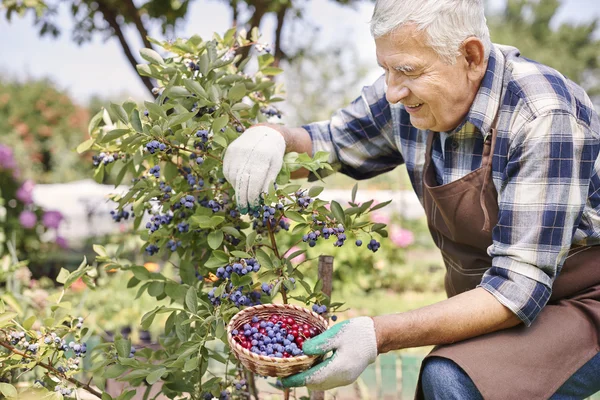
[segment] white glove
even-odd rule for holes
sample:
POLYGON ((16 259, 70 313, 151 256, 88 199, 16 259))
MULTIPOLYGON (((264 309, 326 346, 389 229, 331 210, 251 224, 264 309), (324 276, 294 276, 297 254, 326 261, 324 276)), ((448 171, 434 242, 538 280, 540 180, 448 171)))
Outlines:
POLYGON ((236 194, 237 206, 243 213, 247 212, 249 207, 258 207, 260 194, 269 190, 269 185, 274 182, 282 167, 286 144, 282 134, 272 128, 265 126, 256 126, 248 129, 228 146, 223 159, 223 172, 225 177, 232 185, 236 194))
POLYGON ((323 355, 330 351, 334 351, 332 356, 308 370, 282 379, 283 387, 292 387, 305 386, 312 390, 326 390, 353 383, 366 368, 370 364, 374 362, 378 354, 376 335, 373 320, 369 317, 358 317, 337 324, 323 333, 303 343, 303 352, 308 355, 323 355))

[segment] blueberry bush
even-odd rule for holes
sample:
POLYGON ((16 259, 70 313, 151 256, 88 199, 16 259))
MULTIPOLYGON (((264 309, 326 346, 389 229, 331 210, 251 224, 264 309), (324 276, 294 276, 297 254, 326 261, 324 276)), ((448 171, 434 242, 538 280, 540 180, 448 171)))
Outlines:
MULTIPOLYGON (((113 104, 93 117, 89 126, 90 138, 78 147, 79 152, 93 151, 94 177, 100 182, 110 174, 119 185, 126 178, 132 182, 129 191, 112 197, 119 207, 111 214, 114 221, 133 220, 134 233, 144 242, 140 249, 149 259, 168 263, 169 269, 154 271, 122 257, 123 247, 93 246, 97 254, 94 266, 84 263, 77 271, 63 273, 62 280, 67 285, 80 278, 91 287, 97 283, 92 272, 96 269, 125 272, 131 276, 127 289, 156 299, 156 306, 142 315, 140 329, 147 330, 161 326, 157 347, 148 347, 133 353, 131 340, 117 334, 114 341, 95 346, 89 372, 100 391, 108 378, 128 383, 128 389, 117 398, 128 399, 139 389, 161 384, 161 393, 169 398, 220 399, 257 397, 254 376, 241 368, 228 349, 225 324, 242 308, 263 303, 293 301, 328 317, 343 306, 322 293, 322 282, 306 277, 304 271, 316 269, 316 259, 293 262, 318 243, 327 241, 333 247, 356 246, 366 252, 376 252, 380 245, 378 238, 387 236, 385 224, 369 221, 368 214, 387 204, 354 203, 357 187, 353 188, 348 207, 318 199, 323 187, 315 186, 307 190, 290 180, 290 173, 302 167, 319 175, 319 170, 332 168, 327 164, 328 154, 318 153, 311 157, 305 154, 290 153, 285 156, 283 169, 267 193, 263 193, 260 206, 243 215, 237 210, 233 188, 223 177, 222 160, 227 146, 250 126, 262 122, 276 122, 281 114, 274 105, 281 100, 282 90, 272 77, 282 71, 272 66, 273 58, 255 30, 248 34, 231 30, 206 41, 197 36, 168 42, 152 41, 165 51, 163 55, 146 48, 140 55, 149 63, 138 65, 139 73, 156 81, 154 102, 113 104), (239 52, 249 48, 251 56, 242 61, 239 52)), ((0 325, 8 340, 16 341, 23 331, 28 343, 39 343, 44 352, 36 360, 47 358, 44 345, 52 331, 32 332, 13 317, 10 332, 0 325)), ((60 372, 61 383, 43 382, 62 393, 61 384, 83 386, 60 372)), ((60 355, 72 355, 74 350, 66 338, 67 349, 61 340, 60 355)), ((77 329, 78 319, 63 324, 70 333, 77 329)), ((105 400, 113 398, 105 391, 100 396, 105 400)), ((79 335, 72 342, 80 347, 79 335)), ((13 358, 24 357, 13 351, 13 358)))

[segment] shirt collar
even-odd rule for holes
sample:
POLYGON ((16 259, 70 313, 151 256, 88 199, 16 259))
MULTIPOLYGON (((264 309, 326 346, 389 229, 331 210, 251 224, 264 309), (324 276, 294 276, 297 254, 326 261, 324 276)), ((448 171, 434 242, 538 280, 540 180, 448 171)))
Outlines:
POLYGON ((461 130, 467 122, 473 124, 483 136, 490 131, 492 124, 498 112, 501 99, 505 66, 505 58, 503 53, 494 45, 492 45, 485 74, 471 107, 464 121, 456 128, 449 133, 453 134, 461 130))

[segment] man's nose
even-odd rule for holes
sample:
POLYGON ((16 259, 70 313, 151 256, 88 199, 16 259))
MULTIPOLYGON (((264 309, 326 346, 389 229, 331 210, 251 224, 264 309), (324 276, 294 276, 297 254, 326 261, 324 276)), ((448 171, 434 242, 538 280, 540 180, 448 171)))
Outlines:
POLYGON ((399 102, 403 99, 409 96, 410 90, 404 85, 397 81, 390 83, 387 88, 386 93, 386 98, 389 103, 394 104, 399 102))

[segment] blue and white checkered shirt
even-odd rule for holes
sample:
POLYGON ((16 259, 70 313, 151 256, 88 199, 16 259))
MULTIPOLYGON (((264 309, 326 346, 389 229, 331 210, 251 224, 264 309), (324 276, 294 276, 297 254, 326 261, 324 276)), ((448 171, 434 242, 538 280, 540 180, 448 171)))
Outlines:
MULTIPOLYGON (((494 44, 491 51, 485 76, 465 121, 453 131, 435 136, 432 158, 440 184, 446 184, 459 179, 481 166, 484 133, 488 132, 501 100, 497 139, 492 162, 493 181, 498 193, 499 214, 498 221, 492 232, 493 242, 488 251, 493 264, 485 274, 480 285, 516 314, 529 327, 550 297, 553 284, 572 244, 585 245, 600 245, 600 126, 598 117, 589 98, 581 88, 553 69, 522 57, 516 48, 494 44)), ((427 132, 411 126, 409 115, 400 104, 390 105, 385 98, 385 81, 383 75, 348 107, 335 113, 331 120, 305 125, 312 139, 313 151, 330 151, 330 161, 336 170, 357 179, 368 178, 393 169, 404 162, 415 192, 423 203, 422 184, 427 132)))

